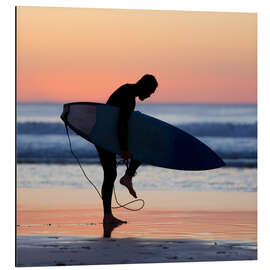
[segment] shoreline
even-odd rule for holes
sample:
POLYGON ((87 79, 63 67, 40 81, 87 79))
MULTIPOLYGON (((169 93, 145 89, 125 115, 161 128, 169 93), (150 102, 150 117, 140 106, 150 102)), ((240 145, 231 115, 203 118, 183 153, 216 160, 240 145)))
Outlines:
MULTIPOLYGON (((57 158, 39 158, 35 157, 35 158, 20 157, 16 159, 17 164, 23 165, 27 164, 31 165, 35 164, 42 165, 42 164, 47 165, 53 164, 54 165, 78 165, 77 161, 73 158, 67 158, 63 159, 57 158)), ((223 159, 226 164, 226 168, 252 169, 257 169, 257 159, 255 158, 238 158, 234 159, 230 158, 223 158, 223 159)), ((80 158, 80 163, 83 165, 100 165, 100 162, 98 156, 90 158, 80 158)), ((141 167, 146 166, 152 166, 147 164, 142 164, 141 167)), ((122 159, 118 158, 117 161, 118 162, 122 159)), ((124 165, 120 165, 118 166, 122 166, 124 165)))
MULTIPOLYGON (((138 199, 144 199, 145 205, 141 211, 154 209, 161 210, 198 211, 257 211, 257 192, 234 192, 190 191, 178 191, 156 190, 158 191, 136 189, 138 199)), ((102 207, 102 200, 93 188, 90 185, 87 189, 79 189, 68 187, 46 188, 17 188, 17 210, 48 210, 59 209, 89 209, 102 207)), ((134 200, 134 198, 118 182, 115 190, 117 199, 121 205, 134 200)), ((127 207, 137 209, 142 205, 142 202, 136 202, 127 207)), ((115 201, 114 193, 112 199, 112 206, 118 206, 115 201)))

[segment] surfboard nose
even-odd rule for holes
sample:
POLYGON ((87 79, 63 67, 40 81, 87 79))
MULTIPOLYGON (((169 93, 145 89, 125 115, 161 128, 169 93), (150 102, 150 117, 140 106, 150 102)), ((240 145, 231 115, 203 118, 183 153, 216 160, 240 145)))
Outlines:
POLYGON ((226 166, 226 164, 220 157, 220 167, 222 167, 226 166))
POLYGON ((211 149, 210 148, 208 149, 212 152, 210 153, 209 151, 209 155, 208 157, 209 161, 208 161, 206 166, 204 170, 208 170, 215 169, 226 166, 226 164, 220 156, 215 152, 211 149), (210 161, 211 159, 211 163, 210 161))
POLYGON ((215 152, 216 158, 216 163, 213 169, 222 167, 226 166, 226 164, 221 157, 219 157, 215 152))
POLYGON ((179 135, 176 139, 174 143, 174 149, 171 163, 173 163, 175 168, 178 168, 183 170, 194 171, 201 171, 215 169, 222 167, 226 165, 224 161, 214 151, 201 141, 187 133, 181 130, 178 130, 179 135))

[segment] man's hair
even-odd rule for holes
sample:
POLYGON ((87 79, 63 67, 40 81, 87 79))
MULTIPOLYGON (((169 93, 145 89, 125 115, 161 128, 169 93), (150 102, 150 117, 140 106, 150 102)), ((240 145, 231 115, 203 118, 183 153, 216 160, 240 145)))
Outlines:
POLYGON ((158 84, 157 80, 156 79, 153 75, 147 74, 146 74, 136 83, 139 85, 146 87, 148 87, 154 90, 157 88, 158 84))

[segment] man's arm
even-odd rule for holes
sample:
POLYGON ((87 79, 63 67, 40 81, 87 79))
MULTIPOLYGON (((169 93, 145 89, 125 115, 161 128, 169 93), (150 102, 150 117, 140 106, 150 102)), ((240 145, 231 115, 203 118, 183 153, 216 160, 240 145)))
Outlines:
POLYGON ((120 107, 119 113, 118 126, 118 135, 120 147, 120 150, 121 152, 129 150, 128 149, 128 121, 130 117, 131 112, 128 107, 129 106, 123 106, 125 107, 120 107))
POLYGON ((128 121, 129 117, 127 117, 126 111, 120 109, 118 125, 118 133, 120 148, 120 155, 123 159, 128 169, 129 166, 130 159, 133 159, 132 154, 129 152, 128 147, 128 121))
POLYGON ((131 154, 128 150, 128 121, 135 106, 135 100, 132 98, 127 97, 126 99, 125 97, 125 101, 120 108, 119 112, 118 129, 118 135, 120 147, 121 154, 120 154, 123 159, 127 161, 129 158, 133 158, 131 154))

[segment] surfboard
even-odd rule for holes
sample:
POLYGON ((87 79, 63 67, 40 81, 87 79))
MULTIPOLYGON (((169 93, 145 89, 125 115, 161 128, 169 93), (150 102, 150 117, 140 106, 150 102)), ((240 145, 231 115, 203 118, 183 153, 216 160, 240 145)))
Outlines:
MULTIPOLYGON (((128 149, 136 160, 138 160, 145 164, 173 169, 194 171, 215 169, 226 165, 224 161, 212 150, 206 145, 195 137, 180 129, 168 123, 135 110, 132 113, 128 122, 128 149)), ((71 128, 76 133, 88 141, 116 154, 120 154, 120 148, 117 130, 119 108, 107 104, 88 102, 76 102, 64 104, 61 118, 67 126, 71 128)))

